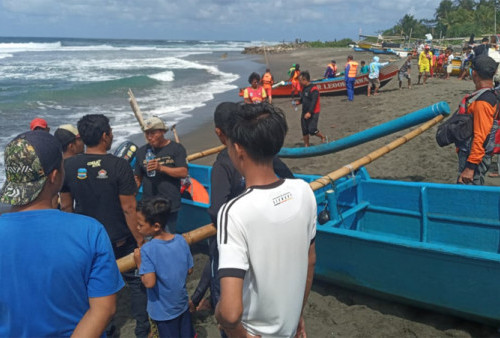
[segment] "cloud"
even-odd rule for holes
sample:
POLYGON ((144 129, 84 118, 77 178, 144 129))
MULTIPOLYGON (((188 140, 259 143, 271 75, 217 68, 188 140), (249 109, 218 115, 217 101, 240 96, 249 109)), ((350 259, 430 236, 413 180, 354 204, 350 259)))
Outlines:
POLYGON ((0 19, 14 30, 24 31, 31 28, 28 23, 42 27, 32 33, 36 35, 49 30, 55 31, 60 30, 69 34, 76 29, 80 32, 95 31, 98 26, 111 30, 113 26, 119 28, 112 34, 116 35, 134 31, 145 38, 175 38, 252 39, 265 37, 269 39, 301 37, 314 40, 336 37, 356 36, 360 27, 366 33, 386 29, 392 26, 407 13, 411 13, 417 18, 432 18, 437 5, 435 0, 421 0, 417 6, 414 0, 380 0, 376 2, 368 2, 364 0, 286 0, 260 0, 246 1, 224 0, 80 0, 2 0, 0 11, 0 19))

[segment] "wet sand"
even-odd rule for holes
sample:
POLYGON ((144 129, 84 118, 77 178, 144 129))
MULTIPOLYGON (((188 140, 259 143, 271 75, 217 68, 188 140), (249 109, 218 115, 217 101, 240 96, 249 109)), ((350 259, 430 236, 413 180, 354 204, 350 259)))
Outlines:
MULTIPOLYGON (((496 328, 426 310, 391 302, 320 282, 315 281, 305 312, 307 332, 310 337, 500 337, 496 328)), ((428 106, 439 101, 446 101, 454 111, 463 95, 475 89, 472 81, 459 81, 455 76, 449 80, 430 79, 426 85, 413 85, 412 89, 399 90, 396 77, 381 89, 379 96, 356 95, 353 102, 348 102, 346 96, 321 97, 321 113, 318 127, 332 141, 428 106)), ((455 150, 452 146, 440 148, 435 141, 436 126, 366 167, 374 178, 447 183, 455 182, 457 174, 457 162, 455 150)), ((356 53, 348 49, 305 49, 277 55, 269 55, 270 66, 276 82, 286 79, 286 72, 292 63, 299 63, 302 70, 309 70, 313 79, 322 77, 326 65, 332 58, 336 59, 339 70, 343 70, 347 55, 352 54, 357 62, 364 60, 369 63, 374 55, 370 53, 356 53)), ((408 132, 411 128, 337 153, 315 158, 297 159, 284 159, 290 168, 296 173, 326 174, 345 165, 392 141, 408 132)), ((181 138, 189 154, 220 144, 213 131, 213 124, 209 123, 197 131, 181 138)), ((293 110, 290 99, 276 99, 272 102, 285 111, 290 129, 284 146, 293 147, 300 146, 302 142, 299 117, 301 113, 293 110)), ((199 337, 217 337, 218 333, 214 319, 210 311, 201 311, 195 314, 195 325, 199 337)), ((133 322, 127 315, 127 292, 124 291, 120 301, 119 318, 122 324, 121 333, 123 337, 133 336, 133 322)), ((188 280, 189 294, 193 292, 207 258, 199 249, 194 249, 195 272, 188 280)), ((213 164, 215 155, 195 161, 199 164, 213 164)), ((415 59, 412 66, 412 82, 416 84, 418 72, 415 59)), ((487 185, 500 185, 500 178, 487 178, 487 185)), ((382 62, 397 57, 381 56, 382 62)), ((319 138, 311 138, 312 144, 318 144, 319 138)), ((265 64, 255 71, 263 73, 265 64)), ((240 100, 235 90, 234 101, 240 100)), ((497 169, 494 163, 490 171, 497 169)))

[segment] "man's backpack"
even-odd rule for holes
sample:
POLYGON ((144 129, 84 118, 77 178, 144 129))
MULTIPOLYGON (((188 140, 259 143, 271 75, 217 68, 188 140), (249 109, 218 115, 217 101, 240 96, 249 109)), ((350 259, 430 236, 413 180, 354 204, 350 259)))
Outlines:
POLYGON ((443 147, 453 143, 462 144, 473 136, 473 114, 466 114, 468 105, 478 98, 486 91, 492 89, 484 88, 464 97, 461 102, 457 111, 449 118, 439 126, 436 135, 436 140, 439 146, 443 147))

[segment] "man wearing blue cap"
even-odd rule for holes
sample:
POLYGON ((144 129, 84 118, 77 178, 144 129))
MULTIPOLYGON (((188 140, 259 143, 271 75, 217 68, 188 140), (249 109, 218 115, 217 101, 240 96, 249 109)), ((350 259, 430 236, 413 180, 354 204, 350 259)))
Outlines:
POLYGON ((115 311, 115 295, 124 285, 116 264, 109 239, 103 226, 94 219, 80 215, 65 213, 52 207, 52 200, 60 190, 64 177, 61 145, 55 137, 44 131, 30 131, 18 136, 5 147, 5 161, 6 181, 0 193, 0 201, 12 206, 11 211, 0 216, 0 238, 5 239, 0 247, 0 313, 0 336, 65 336, 76 335, 94 337, 101 335, 115 311))

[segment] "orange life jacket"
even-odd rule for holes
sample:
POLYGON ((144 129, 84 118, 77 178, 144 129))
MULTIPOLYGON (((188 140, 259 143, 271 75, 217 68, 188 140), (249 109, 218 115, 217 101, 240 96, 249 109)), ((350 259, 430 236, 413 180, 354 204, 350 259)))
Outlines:
POLYGON ((348 73, 348 77, 351 78, 355 78, 357 74, 357 71, 358 63, 352 60, 346 64, 346 68, 348 64, 349 65, 350 65, 349 71, 348 73))
POLYGON ((272 77, 271 73, 267 72, 262 76, 262 83, 264 88, 270 88, 273 84, 274 83, 272 77))
POLYGON ((329 65, 328 63, 328 67, 332 70, 335 75, 337 71, 337 68, 336 63, 334 66, 331 62, 329 65))
POLYGON ((297 68, 294 72, 294 74, 292 76, 291 82, 294 83, 298 83, 298 78, 300 74, 300 70, 297 70, 297 68))

